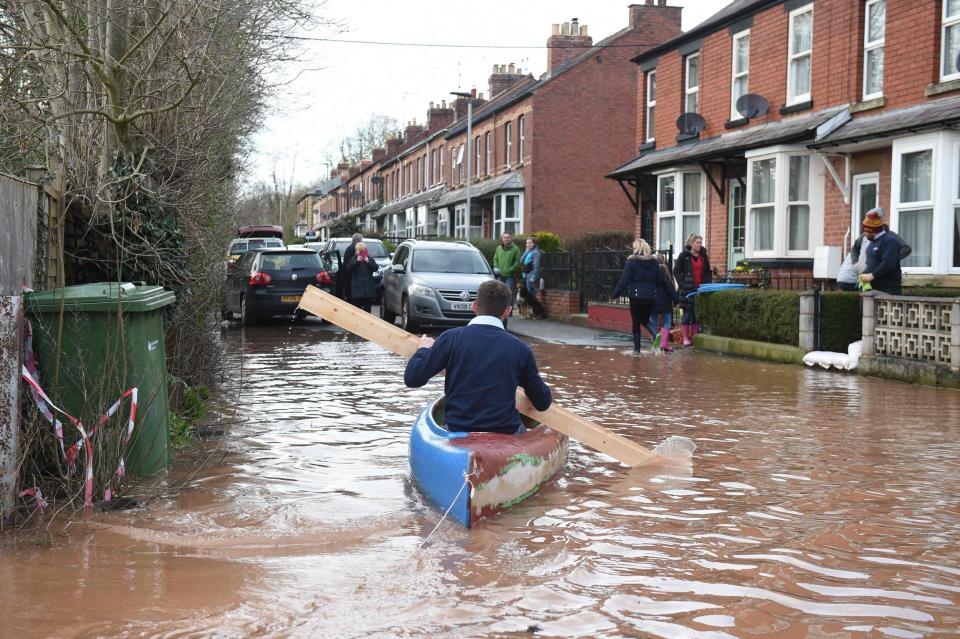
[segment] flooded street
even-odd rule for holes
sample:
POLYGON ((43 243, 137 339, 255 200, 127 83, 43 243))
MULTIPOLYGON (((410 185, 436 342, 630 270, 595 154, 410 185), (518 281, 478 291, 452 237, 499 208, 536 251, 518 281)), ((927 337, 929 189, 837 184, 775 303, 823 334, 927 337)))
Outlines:
POLYGON ((99 514, 89 521, 59 519, 48 534, 13 536, 0 545, 0 637, 402 637, 406 636, 737 637, 945 637, 960 633, 960 394, 899 383, 684 351, 672 355, 631 357, 619 342, 607 349, 533 343, 542 371, 560 403, 649 447, 674 434, 694 438, 698 448, 691 471, 674 477, 630 470, 571 441, 570 461, 558 480, 515 509, 470 531, 445 520, 424 548, 419 547, 442 517, 410 482, 406 442, 414 415, 442 390, 442 379, 414 391, 402 386, 403 359, 327 325, 306 321, 242 329, 234 324, 224 333, 236 385, 222 398, 226 419, 236 421, 200 472, 182 460, 143 509, 99 514))

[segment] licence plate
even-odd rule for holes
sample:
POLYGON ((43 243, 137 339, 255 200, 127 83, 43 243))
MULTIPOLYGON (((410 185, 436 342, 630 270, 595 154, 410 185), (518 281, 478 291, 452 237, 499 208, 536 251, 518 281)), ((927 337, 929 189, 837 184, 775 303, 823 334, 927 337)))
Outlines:
POLYGON ((451 305, 451 309, 455 311, 468 311, 472 310, 472 303, 468 302, 452 302, 451 305))
POLYGON ((300 299, 300 295, 284 295, 280 298, 282 303, 299 303, 300 299))

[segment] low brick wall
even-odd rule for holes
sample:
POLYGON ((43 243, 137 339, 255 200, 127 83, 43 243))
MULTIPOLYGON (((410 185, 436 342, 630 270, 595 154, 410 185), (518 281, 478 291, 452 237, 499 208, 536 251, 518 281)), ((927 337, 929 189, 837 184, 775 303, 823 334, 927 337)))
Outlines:
POLYGON ((580 295, 579 291, 572 291, 556 289, 547 289, 541 292, 540 299, 550 317, 557 319, 580 313, 580 295))
POLYGON ((629 307, 620 304, 598 303, 590 303, 588 306, 588 326, 591 328, 607 330, 631 334, 632 330, 632 322, 629 307))

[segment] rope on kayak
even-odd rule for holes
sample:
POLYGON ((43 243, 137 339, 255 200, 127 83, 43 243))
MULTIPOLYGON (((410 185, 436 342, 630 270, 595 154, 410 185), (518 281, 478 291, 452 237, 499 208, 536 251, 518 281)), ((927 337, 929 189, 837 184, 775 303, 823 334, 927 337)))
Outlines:
POLYGON ((465 472, 463 473, 464 481, 457 494, 451 502, 441 518, 432 530, 420 545, 419 548, 425 547, 433 535, 437 531, 444 521, 453 507, 457 502, 462 494, 464 489, 469 485, 472 490, 472 484, 470 480, 472 473, 469 474, 465 472))

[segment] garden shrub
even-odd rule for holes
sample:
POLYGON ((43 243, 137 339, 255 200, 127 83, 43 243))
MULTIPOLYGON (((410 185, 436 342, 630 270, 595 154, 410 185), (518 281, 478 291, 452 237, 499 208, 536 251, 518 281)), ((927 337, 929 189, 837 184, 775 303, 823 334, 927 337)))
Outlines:
MULTIPOLYGON (((492 267, 494 254, 497 246, 501 244, 500 240, 478 238, 470 240, 470 243, 478 249, 483 254, 487 261, 492 267)), ((521 253, 523 252, 523 243, 519 244, 521 253)), ((514 243, 517 244, 516 240, 514 243)))
POLYGON ((714 335, 794 346, 799 345, 799 291, 773 291, 753 289, 735 289, 697 295, 696 300, 696 315, 701 323, 709 326, 714 335))
POLYGON ((934 297, 945 297, 949 298, 960 297, 960 288, 941 287, 931 286, 918 286, 918 287, 903 288, 903 294, 909 296, 934 297))
POLYGON ((854 292, 830 291, 821 293, 820 300, 820 350, 845 353, 849 344, 861 339, 862 327, 862 313, 859 294, 854 292))
POLYGON ((564 241, 565 248, 574 253, 580 253, 599 250, 613 250, 618 251, 632 248, 632 244, 635 238, 634 234, 629 231, 595 231, 579 235, 564 241))
MULTIPOLYGON (((559 236, 551 232, 545 231, 538 231, 523 237, 522 240, 525 241, 526 237, 531 237, 535 238, 538 247, 544 252, 551 252, 563 250, 564 246, 562 241, 559 236)), ((520 243, 521 251, 525 248, 523 243, 520 243)))

